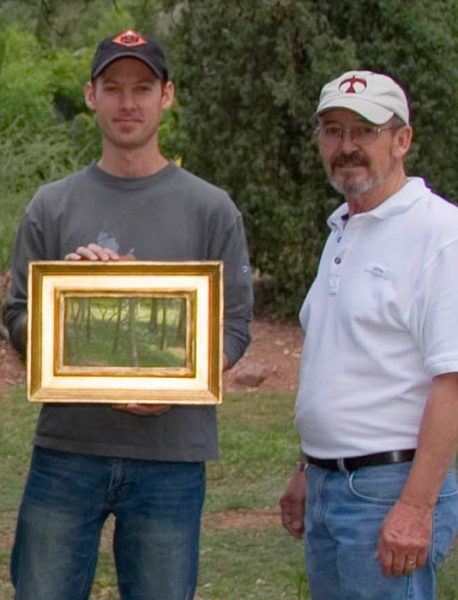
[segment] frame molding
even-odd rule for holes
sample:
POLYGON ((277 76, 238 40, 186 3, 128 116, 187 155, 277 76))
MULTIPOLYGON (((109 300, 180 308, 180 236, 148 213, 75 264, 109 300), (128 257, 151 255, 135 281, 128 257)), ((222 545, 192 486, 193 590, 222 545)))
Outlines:
MULTIPOLYGON (((27 384, 28 398, 31 402, 76 403, 123 403, 218 404, 222 402, 223 331, 223 262, 217 261, 167 262, 133 261, 100 262, 82 261, 38 261, 29 263, 28 290, 28 325, 27 384), (138 364, 112 364, 105 362, 106 350, 99 352, 98 361, 85 360, 80 338, 91 346, 95 345, 88 333, 81 333, 74 318, 75 311, 84 310, 89 323, 106 327, 104 312, 119 310, 118 327, 121 317, 121 306, 125 307, 125 315, 132 319, 130 335, 135 338, 139 322, 144 329, 145 304, 156 300, 174 307, 178 305, 185 315, 184 339, 174 358, 170 353, 161 355, 161 360, 170 360, 171 364, 138 364), (76 338, 81 352, 74 352, 76 338)), ((166 323, 166 309, 163 308, 162 323, 166 323)))

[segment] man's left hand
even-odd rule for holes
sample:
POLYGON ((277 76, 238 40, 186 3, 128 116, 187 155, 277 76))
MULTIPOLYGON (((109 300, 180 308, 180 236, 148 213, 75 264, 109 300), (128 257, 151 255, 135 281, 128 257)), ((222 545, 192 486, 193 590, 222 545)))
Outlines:
POLYGON ((376 556, 380 561, 384 576, 398 576, 407 575, 422 567, 427 561, 432 531, 432 508, 411 505, 399 500, 388 513, 382 524, 376 556))
MULTIPOLYGON (((125 404, 115 404, 111 406, 116 409, 125 411, 138 416, 159 416, 166 413, 171 409, 171 405, 165 404, 153 404, 131 403, 127 403, 125 404)), ((225 353, 223 356, 223 371, 229 370, 230 366, 229 359, 225 353)))

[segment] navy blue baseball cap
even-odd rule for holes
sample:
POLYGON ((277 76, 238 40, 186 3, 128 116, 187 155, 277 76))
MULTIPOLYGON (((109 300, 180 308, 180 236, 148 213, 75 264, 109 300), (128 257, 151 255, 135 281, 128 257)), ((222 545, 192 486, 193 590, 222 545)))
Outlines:
POLYGON ((91 76, 94 80, 109 65, 116 60, 123 58, 135 58, 144 62, 155 74, 161 81, 168 81, 168 70, 164 53, 160 45, 154 40, 131 29, 123 32, 113 37, 106 38, 100 42, 97 48, 93 59, 91 76))

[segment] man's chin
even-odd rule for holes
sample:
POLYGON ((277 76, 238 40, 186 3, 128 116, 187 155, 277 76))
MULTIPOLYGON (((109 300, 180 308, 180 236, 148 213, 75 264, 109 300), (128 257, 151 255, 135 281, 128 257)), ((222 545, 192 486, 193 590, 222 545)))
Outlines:
POLYGON ((368 192, 373 186, 373 182, 369 180, 358 181, 350 178, 343 180, 334 178, 329 181, 336 191, 345 196, 356 197, 360 196, 368 192))

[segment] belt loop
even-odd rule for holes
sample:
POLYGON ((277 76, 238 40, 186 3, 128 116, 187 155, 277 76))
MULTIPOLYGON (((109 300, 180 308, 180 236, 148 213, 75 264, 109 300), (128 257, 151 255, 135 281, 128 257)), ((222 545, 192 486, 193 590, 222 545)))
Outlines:
POLYGON ((339 471, 347 473, 349 472, 345 466, 345 460, 344 458, 340 458, 336 460, 339 471))

